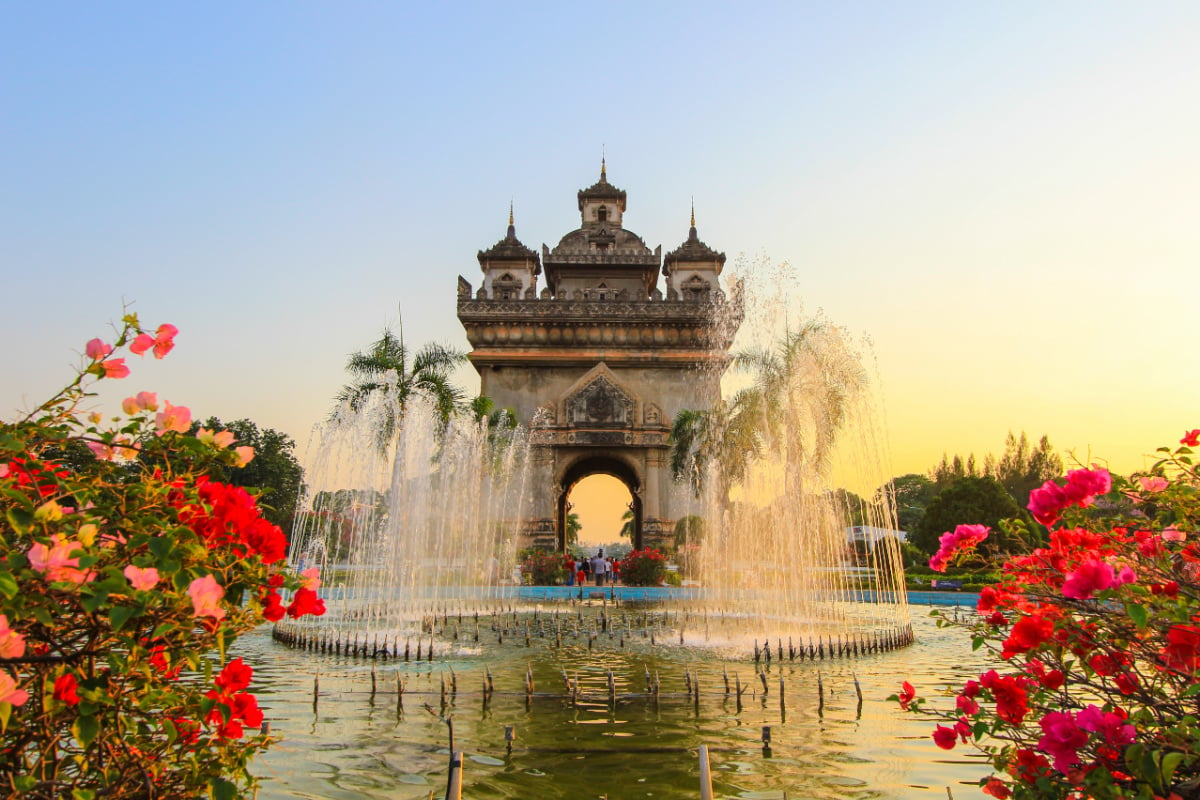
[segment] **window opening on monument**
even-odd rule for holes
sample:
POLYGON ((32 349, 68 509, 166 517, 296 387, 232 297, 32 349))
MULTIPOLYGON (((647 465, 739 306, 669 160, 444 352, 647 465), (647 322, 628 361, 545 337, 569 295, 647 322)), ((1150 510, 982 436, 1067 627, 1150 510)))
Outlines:
POLYGON ((568 495, 568 518, 573 514, 580 526, 575 543, 579 546, 594 550, 600 547, 615 544, 631 545, 630 531, 633 525, 632 496, 624 482, 610 475, 598 473, 586 476, 571 488, 568 495))
POLYGON ((607 221, 608 216, 608 212, 606 206, 601 206, 597 211, 597 220, 602 223, 607 221))

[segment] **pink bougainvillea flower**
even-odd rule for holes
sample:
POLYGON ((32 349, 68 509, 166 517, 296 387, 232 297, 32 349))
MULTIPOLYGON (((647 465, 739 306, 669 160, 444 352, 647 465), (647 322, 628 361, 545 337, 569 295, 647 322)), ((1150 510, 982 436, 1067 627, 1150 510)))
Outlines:
POLYGON ((939 572, 944 572, 950 561, 961 553, 969 551, 981 542, 987 539, 990 529, 984 525, 965 525, 958 525, 954 531, 943 533, 939 540, 939 549, 929 561, 930 568, 939 572))
POLYGON ((95 574, 78 568, 79 561, 78 557, 72 558, 70 553, 83 549, 78 542, 67 540, 60 534, 55 534, 51 539, 50 547, 40 543, 33 544, 27 554, 31 568, 44 575, 45 579, 52 582, 63 581, 78 584, 92 580, 95 574))
POLYGON ((113 351, 113 347, 97 337, 87 342, 85 348, 88 358, 94 361, 98 361, 104 358, 113 351))
POLYGON ((1176 542, 1185 541, 1187 537, 1186 533, 1173 527, 1168 527, 1161 532, 1161 538, 1165 541, 1176 542))
POLYGON ((1076 570, 1068 574, 1063 584, 1062 591, 1064 597, 1082 600, 1090 599, 1095 593, 1106 590, 1120 584, 1133 582, 1136 576, 1130 567, 1124 567, 1119 575, 1110 564, 1098 559, 1090 559, 1080 564, 1076 570))
POLYGON ((144 591, 150 590, 159 582, 160 578, 159 574, 156 568, 141 568, 131 564, 124 569, 123 573, 135 590, 144 591))
POLYGON ((191 423, 191 413, 189 408, 182 406, 175 406, 168 402, 164 402, 163 409, 156 414, 156 430, 158 435, 162 435, 169 431, 174 431, 180 433, 186 433, 191 423))
POLYGON ((197 432, 196 436, 200 441, 213 446, 219 449, 225 449, 235 442, 235 437, 232 431, 223 431, 215 432, 206 428, 202 428, 197 432))
POLYGON ((156 411, 158 408, 158 402, 156 392, 141 391, 136 396, 136 401, 140 409, 151 411, 156 411))
MULTIPOLYGON (((312 567, 301 572, 302 582, 303 587, 310 590, 315 591, 320 588, 321 584, 318 567, 312 567)), ((907 688, 911 689, 911 685, 907 688)))
POLYGON ((24 655, 26 646, 24 637, 10 627, 6 615, 0 613, 0 658, 18 658, 24 655))
POLYGON ((1080 711, 1076 716, 1076 722, 1082 730, 1100 734, 1108 745, 1119 747, 1123 747, 1133 743, 1136 737, 1136 730, 1134 726, 1128 723, 1126 717, 1119 713, 1113 712, 1105 712, 1099 707, 1093 704, 1080 711))
POLYGON ((140 410, 135 397, 127 397, 122 402, 122 409, 124 413, 131 416, 135 414, 140 410))
POLYGON ((234 449, 238 460, 236 465, 239 467, 244 467, 250 463, 255 456, 255 449, 251 446, 240 446, 234 449))
POLYGON ((1200 446, 1200 429, 1193 429, 1186 432, 1180 442, 1182 444, 1189 447, 1200 446))
POLYGON ((16 688, 16 682, 6 671, 0 670, 0 703, 9 703, 14 706, 22 706, 28 699, 28 694, 26 691, 16 688))
POLYGON ((225 591, 210 573, 200 578, 196 578, 189 584, 188 593, 192 601, 194 609, 194 617, 210 617, 216 620, 224 619, 226 612, 220 602, 224 595, 225 591))
POLYGON ((1045 715, 1040 722, 1044 735, 1038 740, 1038 749, 1053 757, 1053 767, 1064 775, 1079 764, 1078 750, 1088 743, 1088 734, 1078 726, 1074 717, 1070 712, 1050 712, 1045 715))
POLYGON ((155 358, 162 359, 174 346, 174 338, 179 330, 171 324, 164 324, 159 326, 154 336, 144 333, 138 335, 130 346, 130 350, 138 355, 142 355, 153 346, 155 358))
POLYGON ((1031 492, 1027 507, 1037 521, 1044 525, 1050 526, 1057 522, 1063 510, 1072 505, 1084 507, 1090 506, 1096 496, 1106 494, 1111 490, 1111 474, 1105 469, 1081 469, 1068 472, 1066 486, 1060 486, 1053 480, 1045 482, 1042 487, 1031 492))
POLYGON ((1157 493, 1166 489, 1169 485, 1166 478, 1161 476, 1142 476, 1138 478, 1140 487, 1144 491, 1152 493, 1157 493))
POLYGON ((130 370, 125 364, 125 358, 116 358, 103 361, 100 366, 103 368, 105 378, 118 379, 125 378, 130 374, 130 370))

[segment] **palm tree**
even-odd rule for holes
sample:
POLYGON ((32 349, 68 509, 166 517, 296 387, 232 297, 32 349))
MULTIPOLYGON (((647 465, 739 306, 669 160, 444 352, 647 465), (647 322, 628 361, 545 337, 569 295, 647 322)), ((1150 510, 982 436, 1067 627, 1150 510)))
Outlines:
POLYGON ((578 543, 578 535, 582 528, 579 518, 577 513, 572 512, 567 515, 566 521, 565 540, 565 544, 568 549, 574 546, 578 543))
POLYGON ((677 480, 687 480, 698 495, 707 475, 719 475, 721 496, 728 497, 729 489, 743 479, 751 462, 769 449, 783 459, 787 468, 798 476, 801 466, 821 472, 827 467, 836 433, 844 423, 849 399, 861 389, 866 379, 856 358, 847 351, 838 332, 819 320, 812 320, 785 335, 774 349, 746 351, 734 355, 734 368, 754 373, 753 385, 738 392, 730 401, 720 401, 707 411, 683 410, 676 415, 670 436, 672 473, 677 480))
MULTIPOLYGON (((403 416, 410 398, 423 395, 432 402, 443 430, 462 403, 465 392, 450 381, 450 373, 466 360, 466 354, 436 343, 425 344, 412 356, 404 343, 402 327, 399 336, 386 327, 381 337, 366 350, 351 354, 345 367, 354 382, 345 386, 336 397, 339 403, 347 403, 352 410, 360 410, 370 398, 381 392, 394 392, 399 415, 403 416)), ((389 411, 380 435, 386 440, 395 428, 396 420, 389 411)))

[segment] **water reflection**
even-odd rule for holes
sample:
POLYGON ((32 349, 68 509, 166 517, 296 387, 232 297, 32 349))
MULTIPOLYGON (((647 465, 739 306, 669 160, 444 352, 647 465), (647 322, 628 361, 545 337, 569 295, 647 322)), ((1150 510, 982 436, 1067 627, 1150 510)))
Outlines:
POLYGON ((938 630, 917 606, 913 617, 918 643, 906 649, 850 660, 764 664, 767 693, 753 663, 711 660, 685 649, 629 652, 603 636, 590 650, 579 646, 514 648, 448 662, 378 662, 373 696, 370 662, 288 649, 271 641, 265 628, 239 641, 238 652, 259 665, 254 685, 272 730, 284 740, 254 763, 264 783, 259 798, 381 798, 414 800, 444 796, 451 719, 456 748, 466 752, 464 798, 687 798, 698 797, 697 746, 709 745, 716 796, 737 798, 865 798, 942 798, 950 785, 956 799, 984 797, 972 784, 987 772, 985 764, 962 751, 942 752, 930 741, 931 722, 902 714, 884 700, 906 676, 927 696, 949 684, 959 685, 987 663, 964 636, 938 630), (494 675, 494 694, 484 703, 487 669, 494 675), (699 698, 689 692, 684 671, 699 685, 699 698), (534 680, 534 696, 526 696, 526 670, 534 680), (770 727, 770 750, 763 751, 763 726, 770 727), (725 673, 732 687, 744 686, 740 704, 734 687, 726 694, 725 673), (320 696, 314 705, 312 684, 319 672, 320 696), (505 738, 506 725, 515 729, 510 751, 505 738), (854 683, 856 677, 863 693, 861 708, 854 683), (647 685, 659 684, 657 699, 647 685))

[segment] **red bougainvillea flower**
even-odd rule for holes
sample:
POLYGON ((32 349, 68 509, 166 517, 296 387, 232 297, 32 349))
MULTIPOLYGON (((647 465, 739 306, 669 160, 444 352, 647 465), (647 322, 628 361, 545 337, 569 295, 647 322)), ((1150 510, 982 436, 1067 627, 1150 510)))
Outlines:
POLYGON ((996 705, 997 716, 1002 720, 1014 725, 1020 725, 1028 711, 1028 695, 1022 680, 1011 676, 1001 676, 994 669, 980 675, 980 684, 991 692, 996 705))
POLYGON ((1007 660, 1018 654, 1027 652, 1037 647, 1051 638, 1054 632, 1055 620, 1059 615, 1055 608, 1047 606, 1039 606, 1034 612, 1019 619, 1013 626, 1008 637, 1004 642, 1001 657, 1007 660))
POLYGON ((230 693, 242 691, 248 687, 253 675, 252 668, 244 663, 240 657, 228 663, 214 681, 217 686, 230 693))
POLYGON ((958 734, 954 728, 937 725, 932 736, 937 746, 942 749, 949 750, 953 749, 957 743, 958 739, 958 734))
POLYGON ((1189 447, 1200 446, 1200 429, 1193 429, 1186 432, 1180 442, 1182 444, 1189 447))
POLYGON ((900 706, 902 710, 908 710, 911 703, 915 697, 915 688, 907 681, 903 681, 901 691, 898 696, 900 706))
POLYGON ((317 616, 324 614, 326 609, 323 601, 314 591, 304 588, 300 588, 296 592, 291 603, 287 608, 287 615, 296 618, 310 614, 317 616))
POLYGON ((1167 637, 1168 643, 1161 653, 1163 661, 1170 667, 1181 671, 1194 672, 1200 664, 1200 627, 1193 625, 1174 625, 1168 632, 1167 637))
POLYGON ((287 540, 281 529, 262 517, 255 500, 245 489, 200 478, 197 482, 200 497, 208 507, 196 504, 184 505, 181 497, 176 501, 180 506, 179 519, 201 537, 210 548, 228 548, 237 555, 258 554, 266 564, 278 562, 286 556, 287 540))
POLYGON ((1027 784, 1032 784, 1049 771, 1049 761, 1042 755, 1033 750, 1027 748, 1023 748, 1016 751, 1014 760, 1009 766, 1010 774, 1027 784))
POLYGON ((130 345, 130 351, 140 356, 153 347, 155 358, 162 359, 174 346, 174 338, 179 331, 174 325, 164 324, 159 326, 154 337, 144 333, 138 335, 130 345))
POLYGON ((79 703, 79 698, 77 692, 77 679, 73 673, 69 672, 59 677, 55 683, 53 693, 53 698, 69 705, 73 706, 79 703))
POLYGON ((987 781, 982 788, 983 793, 1001 800, 1005 800, 1010 797, 1010 791, 1005 783, 997 777, 991 776, 987 781))

